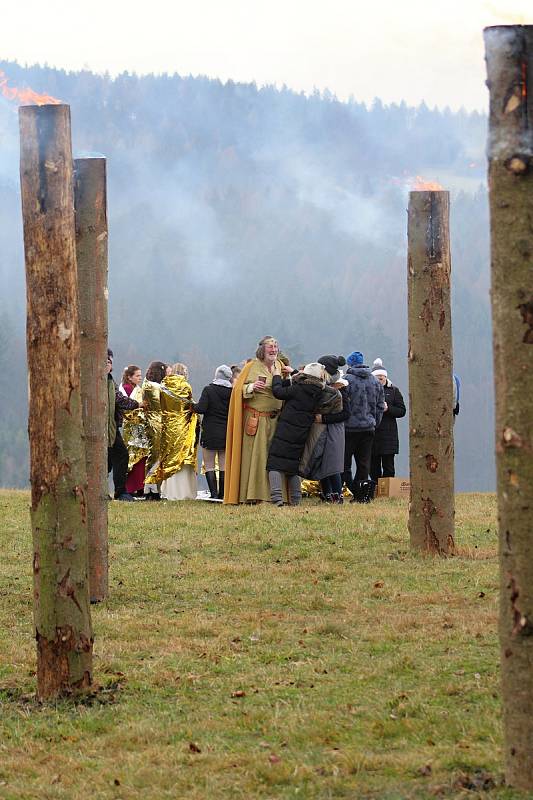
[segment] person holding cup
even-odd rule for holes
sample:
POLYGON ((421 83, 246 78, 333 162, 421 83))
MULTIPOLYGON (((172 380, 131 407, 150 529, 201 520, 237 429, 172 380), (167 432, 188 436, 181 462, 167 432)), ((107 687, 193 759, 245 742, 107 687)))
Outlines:
MULTIPOLYGON (((273 336, 265 336, 259 341, 255 358, 246 363, 233 387, 228 420, 226 444, 226 466, 224 504, 234 504, 272 500, 266 464, 270 445, 273 438, 282 404, 272 393, 272 380, 275 375, 283 376, 292 372, 292 368, 279 360, 279 346, 273 336)), ((286 499, 286 486, 283 493, 286 499)))

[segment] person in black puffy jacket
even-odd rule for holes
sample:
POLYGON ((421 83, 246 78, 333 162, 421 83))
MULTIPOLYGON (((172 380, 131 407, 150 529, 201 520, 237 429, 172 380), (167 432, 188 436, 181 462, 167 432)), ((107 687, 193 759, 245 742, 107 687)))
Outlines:
POLYGON ((282 491, 283 475, 287 478, 288 492, 291 505, 298 505, 301 499, 300 462, 325 386, 325 370, 322 364, 314 362, 305 366, 303 370, 284 381, 278 376, 274 375, 272 382, 272 392, 275 398, 285 401, 269 450, 266 468, 268 473, 271 492, 271 501, 277 506, 283 506, 282 491))
POLYGON ((224 494, 226 431, 230 400, 232 389, 232 368, 224 364, 216 368, 214 380, 203 389, 199 401, 191 407, 195 412, 203 415, 200 441, 203 451, 203 460, 206 478, 212 499, 223 500, 224 494), (219 475, 219 482, 217 487, 215 467, 215 457, 218 457, 219 475))
POLYGON ((406 407, 401 392, 388 378, 388 374, 381 359, 377 358, 373 363, 372 373, 383 386, 385 401, 385 409, 380 424, 376 427, 373 443, 370 474, 372 479, 377 482, 380 477, 395 477, 394 455, 399 453, 399 443, 397 423, 397 419, 406 416, 406 407))

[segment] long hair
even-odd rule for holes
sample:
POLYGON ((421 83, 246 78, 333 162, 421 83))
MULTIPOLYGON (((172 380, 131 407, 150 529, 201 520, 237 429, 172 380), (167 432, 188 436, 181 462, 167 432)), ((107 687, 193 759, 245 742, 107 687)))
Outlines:
POLYGON ((264 362, 265 354, 265 346, 268 341, 272 340, 276 341, 274 336, 269 335, 265 335, 259 342, 258 347, 256 351, 256 358, 264 362))
POLYGON ((161 383, 166 373, 166 364, 160 361, 152 361, 149 365, 146 372, 146 379, 153 382, 157 383, 161 383))
POLYGON ((131 378, 135 373, 141 369, 138 365, 130 365, 125 367, 123 372, 122 379, 122 384, 131 383, 131 378))
POLYGON ((172 365, 171 370, 171 375, 179 375, 183 376, 188 381, 188 369, 186 365, 182 363, 178 362, 172 365))

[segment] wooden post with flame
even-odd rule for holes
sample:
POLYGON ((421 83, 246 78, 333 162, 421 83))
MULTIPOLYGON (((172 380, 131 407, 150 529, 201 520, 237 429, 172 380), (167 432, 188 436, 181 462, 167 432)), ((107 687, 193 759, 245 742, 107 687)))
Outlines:
POLYGON ((108 274, 107 243, 106 159, 102 158, 82 158, 75 160, 75 207, 77 262, 79 291, 79 316, 81 340, 81 389, 88 483, 87 505, 88 509, 88 541, 90 597, 92 602, 103 601, 108 595, 108 501, 107 464, 107 381, 106 365, 108 328, 107 278, 108 274))
POLYGON ((454 474, 452 346, 450 292, 449 192, 433 191, 410 191, 408 215, 408 288, 410 431, 410 482, 409 530, 411 546, 416 549, 442 554, 452 553, 454 549, 454 474))
POLYGON ((66 104, 21 107, 19 112, 21 153, 20 168, 27 291, 27 340, 29 383, 29 415, 31 514, 33 536, 34 612, 37 647, 37 694, 40 699, 52 698, 87 688, 92 682, 92 638, 87 571, 87 534, 86 471, 81 412, 78 307, 70 122, 70 109, 66 104))
POLYGON ((533 463, 533 226, 533 26, 488 27, 484 32, 490 105, 488 152, 488 172, 490 197, 492 305, 496 415, 496 452, 500 550, 500 634, 506 782, 522 790, 533 790, 533 463))

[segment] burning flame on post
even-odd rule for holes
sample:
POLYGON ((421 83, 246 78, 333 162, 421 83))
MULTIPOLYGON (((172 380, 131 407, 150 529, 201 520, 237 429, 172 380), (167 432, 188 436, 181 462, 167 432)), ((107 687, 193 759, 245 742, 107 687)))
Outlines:
POLYGON ((29 88, 23 89, 19 89, 15 87, 11 87, 7 86, 8 80, 4 72, 0 69, 0 92, 2 96, 9 100, 17 102, 21 105, 34 105, 57 104, 61 104, 60 100, 45 94, 40 94, 29 88))
POLYGON ((441 191, 445 188, 437 182, 425 180, 422 176, 416 176, 411 182, 413 191, 441 191))

